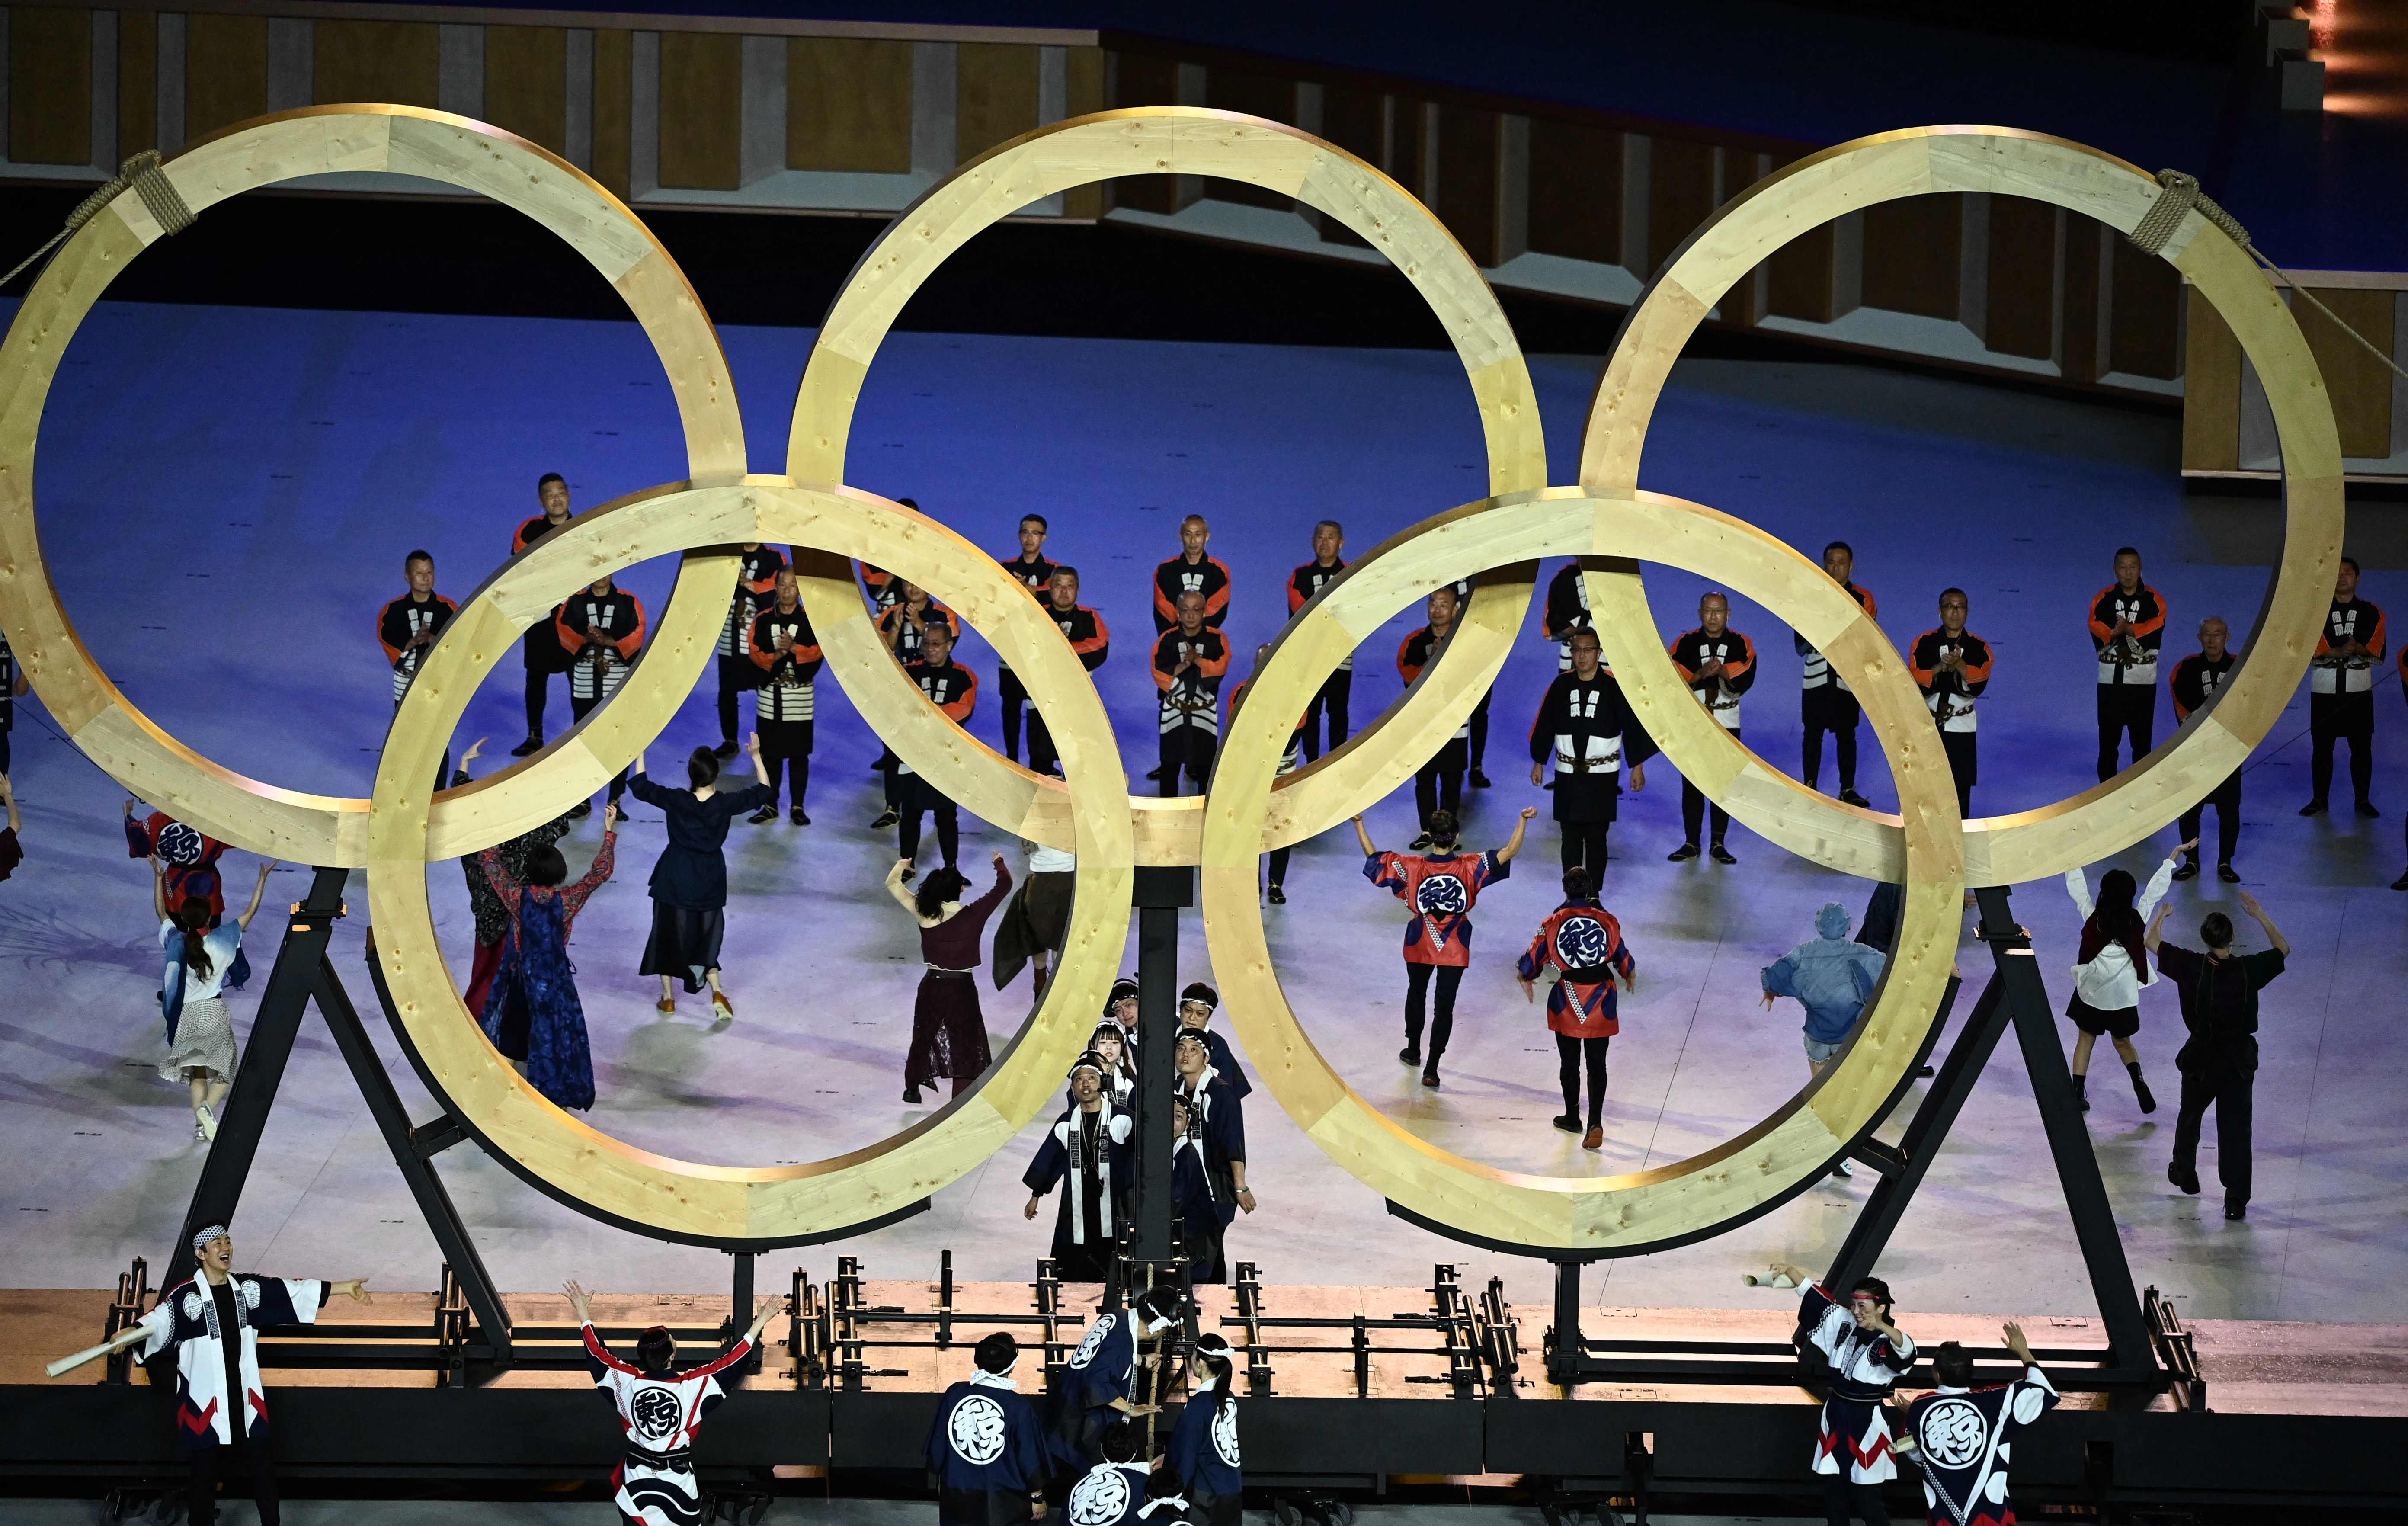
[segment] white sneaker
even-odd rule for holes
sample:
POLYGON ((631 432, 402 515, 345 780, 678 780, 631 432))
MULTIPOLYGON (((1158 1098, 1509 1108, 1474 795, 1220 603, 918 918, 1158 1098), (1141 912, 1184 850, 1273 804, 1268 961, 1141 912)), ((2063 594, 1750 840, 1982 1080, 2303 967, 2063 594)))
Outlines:
POLYGON ((195 1107, 196 1128, 196 1139, 212 1142, 219 1127, 211 1110, 206 1103, 195 1107))

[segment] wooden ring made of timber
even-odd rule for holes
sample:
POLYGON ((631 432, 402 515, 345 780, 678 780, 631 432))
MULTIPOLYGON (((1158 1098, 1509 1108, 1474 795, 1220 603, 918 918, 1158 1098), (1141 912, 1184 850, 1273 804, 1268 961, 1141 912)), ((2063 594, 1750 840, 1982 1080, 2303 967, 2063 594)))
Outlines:
MULTIPOLYGON (((1950 975, 1961 920, 1963 840, 1952 776, 1935 727, 1899 652, 1852 598, 1792 547, 1742 521, 1676 497, 1625 489, 1549 488, 1484 500, 1422 523, 1349 569, 1292 622, 1226 726, 1205 808, 1200 897, 1208 945, 1224 1000, 1260 1077, 1295 1123, 1343 1168, 1409 1215, 1502 1248, 1561 1259, 1634 1255, 1706 1236, 1769 1210, 1815 1181, 1878 1121, 1914 1061, 1950 975), (1837 1061, 1764 1122, 1697 1157, 1652 1170, 1609 1176, 1550 1176, 1495 1168, 1461 1158, 1405 1130, 1351 1087, 1313 1045, 1283 994, 1272 965, 1258 900, 1258 858, 1277 767, 1295 721, 1342 655, 1399 610, 1469 572, 1502 563, 1560 555, 1644 558, 1705 575, 1776 612, 1820 648, 1855 689, 1899 782, 1905 904, 1894 954, 1867 1015, 1837 1061)), ((1697 781, 1717 801, 1731 794, 1728 781, 1697 781)))
MULTIPOLYGON (((67 344, 119 272, 163 234, 131 187, 97 212, 47 265, 15 315, 0 362, 0 626, 58 726, 94 763, 129 791, 218 839, 264 856, 322 866, 357 867, 368 857, 367 801, 294 791, 249 778, 182 745, 125 698, 80 641, 59 598, 41 551, 34 492, 34 458, 46 399, 67 344)), ((563 159, 497 129, 447 113, 393 105, 318 106, 253 120, 189 146, 161 167, 195 215, 244 191, 310 174, 384 171, 441 181, 509 205, 558 235, 622 295, 660 356, 679 411, 692 480, 736 482, 746 466, 736 392, 716 333, 676 262, 622 202, 563 159)), ((544 753, 435 799, 436 832, 459 852, 504 839, 550 817, 618 770, 632 753, 594 754, 597 736, 636 737, 634 729, 595 725, 613 707, 652 710, 687 695, 710 660, 735 582, 738 557, 727 549, 688 556, 645 656, 614 700, 544 753), (496 836, 462 842, 453 822, 471 816, 496 823, 496 836)))
MULTIPOLYGON (((757 1249, 819 1239, 899 1214, 984 1161, 1055 1100, 1118 972, 1127 934, 1135 861, 1122 763, 1100 697, 1057 629, 995 558, 926 517, 866 493, 756 476, 720 485, 670 484, 588 511, 505 566, 469 598, 408 689, 380 764, 368 815, 366 866, 377 973, 423 1077, 491 1156, 543 1192, 587 1214, 655 1237, 733 1249, 757 1249), (757 540, 785 542, 884 566, 941 596, 1011 664, 1055 740, 1068 779, 1079 874, 1068 936, 1040 1008, 977 1087, 922 1122, 877 1144, 804 1164, 748 1168, 678 1160, 623 1143, 550 1102, 504 1062, 463 1004, 436 938, 428 897, 429 860, 465 850, 437 839, 429 815, 429 783, 469 697, 533 620, 604 569, 687 549, 757 540)), ((682 691, 632 706, 622 702, 590 719, 629 758, 672 716, 682 691)), ((961 730, 924 698, 888 720, 888 740, 927 732, 918 754, 963 745, 961 730)), ((769 1022, 809 1027, 813 1010, 809 985, 784 994, 769 1022)))
MULTIPOLYGON (((1224 111, 1169 107, 1120 109, 1053 123, 1001 145, 955 170, 904 211, 860 260, 820 329, 796 398, 786 467, 795 481, 842 482, 855 408, 868 368, 906 300, 974 234, 1043 196, 1121 175, 1167 173, 1215 175, 1287 194, 1344 224, 1390 259, 1429 303, 1464 364, 1484 434, 1491 494, 1535 488, 1547 482, 1541 423, 1526 365, 1506 318, 1476 265, 1430 210, 1376 167, 1312 136, 1276 122, 1224 111)), ((1326 828, 1396 788, 1462 724, 1499 671, 1528 607, 1536 567, 1512 565, 1484 579, 1451 641, 1416 685, 1341 746, 1279 782, 1282 803, 1264 848, 1288 845, 1326 828)), ((906 760, 985 820, 1053 847, 1069 846, 1068 801, 1062 785, 972 741, 941 761, 906 760)), ((821 644, 832 658, 879 644, 851 569, 821 557, 797 559, 802 594, 821 644)), ((1140 864, 1194 864, 1199 850, 1200 799, 1131 798, 1140 864)), ((891 737, 890 718, 910 710, 919 698, 889 667, 846 692, 873 727, 891 737)), ((1283 597, 1269 588, 1245 597, 1283 597)))
MULTIPOLYGON (((1976 885, 2032 882, 2106 857, 2146 837, 2198 803, 2241 766, 2291 700, 2323 627, 2343 548, 2345 505, 2337 425, 2319 369, 2287 305, 2248 252, 2194 209, 2186 215, 2162 254, 2229 323, 2262 382, 2279 434, 2287 507, 2283 555, 2255 633, 2231 678, 2167 741, 2113 779, 2043 808, 1966 822, 1967 877, 1976 885)), ((1869 206, 1919 194, 1971 193, 2034 197, 2129 233, 2164 191, 2152 177, 2123 160, 2052 137, 1988 126, 1932 126, 1870 137, 1808 156, 1749 187, 1689 237, 1631 310, 1597 387, 1584 439, 1580 482, 1603 490, 1635 486, 1647 428, 1663 384, 1689 336, 1735 282, 1796 237, 1869 206)), ((1845 872, 1895 881, 1905 858, 1897 817, 1845 806, 1769 768, 1698 707, 1673 669, 1635 570, 1585 573, 1591 615, 1632 709, 1675 766, 1752 830, 1802 857, 1845 872), (1739 776, 1749 787, 1718 793, 1715 781, 1739 776)))

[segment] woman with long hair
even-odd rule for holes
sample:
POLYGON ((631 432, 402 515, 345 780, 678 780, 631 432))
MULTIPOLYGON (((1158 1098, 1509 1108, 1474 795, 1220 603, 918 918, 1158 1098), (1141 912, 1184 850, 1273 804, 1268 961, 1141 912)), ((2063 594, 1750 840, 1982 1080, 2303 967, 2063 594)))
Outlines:
POLYGON ((1241 1520, 1242 1473, 1233 1383, 1233 1349, 1218 1332, 1205 1332, 1193 1345, 1189 1365, 1190 1394, 1170 1438, 1167 1461, 1201 1526, 1239 1526, 1241 1520))
POLYGON ((153 855, 153 900, 165 965, 160 997, 165 1027, 165 1052, 157 1068, 162 1079, 187 1083, 194 1111, 195 1141, 213 1141, 217 1129, 217 1109, 222 1106, 236 1065, 236 1047, 230 1015, 222 995, 247 927, 259 909, 274 862, 264 863, 249 906, 231 922, 212 927, 213 914, 208 899, 189 895, 171 906, 167 887, 170 864, 153 855))
POLYGON ((2140 1028, 2138 991, 2155 981, 2144 942, 2147 918, 2169 890, 2173 873, 2197 839, 2177 846, 2137 896, 2134 877, 2125 870, 2111 870, 2102 876, 2094 906, 2081 866, 2066 871, 2067 891, 2084 918, 2078 958, 2073 968, 2075 981, 2065 1014, 2079 1030, 2071 1068, 2083 1111, 2090 1110, 2086 1080, 2095 1042, 2103 1034, 2109 1037, 2129 1073, 2143 1114, 2154 1113, 2157 1104, 2144 1078, 2133 1037, 2140 1028))
POLYGON ((690 788, 681 790, 661 785, 650 779, 640 751, 634 762, 630 788, 637 798, 663 811, 669 839, 648 882, 655 913, 638 972, 659 977, 661 993, 655 1007, 665 1015, 676 1011, 671 977, 681 978, 689 995, 710 986, 716 1021, 732 1019, 735 1009, 721 986, 720 969, 727 886, 723 847, 732 821, 774 799, 776 792, 765 783, 758 731, 744 740, 756 784, 732 792, 720 787, 720 762, 711 747, 695 748, 687 763, 690 788))
POLYGON ((1138 1083, 1138 1073, 1134 1057, 1129 1053, 1125 1030, 1120 1023, 1107 1016, 1096 1026, 1086 1049, 1106 1063, 1106 1081, 1115 1107, 1126 1112, 1138 1083))
MULTIPOLYGON (((471 854, 461 860, 473 914, 475 951, 464 1001, 468 1011, 481 1019, 513 926, 513 915, 483 870, 481 854, 471 854)), ((566 813, 496 846, 503 867, 511 880, 526 883, 530 856, 536 848, 554 843, 572 830, 574 824, 566 813)), ((486 738, 480 738, 467 749, 450 783, 455 789, 472 781, 467 766, 480 756, 486 738)), ((530 705, 539 702, 541 690, 534 686, 535 674, 530 670, 530 705)))
POLYGON ((962 903, 968 881, 950 865, 931 871, 913 891, 905 889, 902 877, 911 867, 910 859, 898 859, 885 881, 890 894, 918 923, 925 971, 917 992, 912 1032, 906 1060, 904 1103, 919 1104, 921 1087, 950 1077, 953 1097, 967 1091, 992 1061, 977 988, 981 938, 989 916, 1001 905, 1013 882, 1002 854, 994 854, 995 885, 976 901, 962 903))
POLYGON ((508 844, 486 848, 478 858, 486 880, 510 919, 504 952, 479 1016, 485 1033, 503 1056, 519 1066, 536 1089, 561 1108, 590 1110, 595 1098, 588 1033, 566 945, 574 921, 592 894, 614 873, 617 806, 606 805, 602 843, 584 877, 568 885, 566 859, 554 842, 541 842, 524 851, 523 871, 510 868, 508 844))

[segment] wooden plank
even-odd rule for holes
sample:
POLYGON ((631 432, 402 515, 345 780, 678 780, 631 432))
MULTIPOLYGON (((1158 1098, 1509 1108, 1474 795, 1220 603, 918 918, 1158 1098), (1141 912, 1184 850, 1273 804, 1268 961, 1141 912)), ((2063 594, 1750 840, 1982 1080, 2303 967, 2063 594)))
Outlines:
POLYGON ((2057 275, 2057 208, 2017 195, 1994 195, 1990 204, 1984 343, 1991 352, 2045 360, 2053 355, 2057 275))
POLYGON ((1643 274, 1652 277, 1689 236, 1713 213, 1716 204, 1714 181, 1715 149, 1713 144, 1659 136, 1653 139, 1649 191, 1648 268, 1643 274))
POLYGON ((118 93, 118 152, 121 158, 158 146, 157 87, 157 15, 156 11, 121 11, 119 19, 118 93))
POLYGON ((632 32, 623 29, 596 29, 595 33, 592 115, 592 176, 623 200, 630 194, 631 178, 632 68, 632 32))
POLYGON ((488 25, 484 29, 483 120, 557 153, 566 153, 566 29, 556 27, 488 25))
POLYGON ((8 157, 19 164, 89 165, 93 160, 92 122, 92 14, 89 10, 45 7, 12 7, 8 41, 9 98, 8 157))
POLYGON ((2082 383, 2095 382, 2099 376, 2099 298, 2101 281, 2100 223, 2069 209, 2064 213, 2062 299, 2062 318, 2057 358, 2063 380, 2082 383))
POLYGON ((965 163, 994 147, 1039 126, 1039 50, 1033 46, 1015 44, 961 43, 956 50, 956 139, 959 161, 965 163))
MULTIPOLYGON (((1097 113, 1105 108, 1105 54, 1099 47, 1076 47, 1067 50, 1067 117, 1073 119, 1097 113)), ((1074 218, 1100 218, 1105 209, 1105 187, 1100 182, 1071 188, 1064 193, 1064 215, 1074 218)))
POLYGON ((741 185, 742 67, 740 36, 666 31, 660 34, 658 182, 663 188, 738 190, 741 185))
MULTIPOLYGON (((2384 457, 2390 454, 2392 375, 2377 357, 2368 353, 2311 305, 2295 297, 2291 307, 2322 374, 2339 428, 2344 456, 2384 457)), ((2346 325, 2388 350, 2393 331, 2396 293, 2377 290, 2315 289, 2315 295, 2346 325)))
MULTIPOLYGON (((1119 51, 1112 57, 1112 108, 1178 105, 1178 63, 1165 57, 1119 51)), ((1175 213, 1201 197, 1201 184, 1197 177, 1171 175, 1123 176, 1110 180, 1105 189, 1109 205, 1161 214, 1175 213)))
MULTIPOLYGON (((1296 120, 1297 83, 1292 79, 1230 68, 1211 67, 1207 70, 1205 103, 1209 108, 1238 112, 1293 125, 1296 120)), ((1209 198, 1292 211, 1297 204, 1291 197, 1240 181, 1215 178, 1205 180, 1205 194, 1209 198)))
POLYGON ((2237 337, 2214 304, 2192 293, 2187 298, 2185 352, 2182 467, 2186 471, 2229 471, 2237 469, 2243 355, 2237 337))
POLYGON ((2166 261, 2142 252, 2126 239, 2116 238, 2112 245, 2109 369, 2114 372, 2169 381, 2180 375, 2180 338, 2182 286, 2179 273, 2166 261))
POLYGON ((1439 113, 1435 211, 1480 266, 1492 267, 1503 261, 1500 191, 1502 166, 1502 117, 1495 111, 1442 105, 1439 113))
POLYGON ((1777 251, 1768 262, 1769 314, 1817 323, 1831 323, 1835 317, 1834 288, 1836 248, 1834 225, 1826 223, 1809 230, 1777 251))
POLYGON ((1623 134, 1612 129, 1560 119, 1533 117, 1530 127, 1529 246, 1534 251, 1612 266, 1621 263, 1623 134))
POLYGON ((265 18, 193 12, 186 17, 185 68, 185 139, 188 144, 231 123, 262 114, 266 110, 267 44, 265 18))
POLYGON ((892 39, 794 37, 787 44, 787 114, 785 163, 789 168, 827 172, 907 174, 911 166, 912 43, 892 39))
POLYGON ((1924 316, 1956 319, 1958 315, 1963 207, 1960 194, 1947 193, 1912 196, 1873 206, 1865 210, 1862 305, 1924 316))
MULTIPOLYGON (((1375 90, 1352 85, 1331 84, 1324 86, 1320 137, 1383 170, 1387 170, 1387 98, 1375 90)), ((1366 241, 1333 217, 1314 215, 1323 241, 1368 248, 1366 241)))
POLYGON ((432 108, 439 107, 439 28, 428 23, 320 19, 313 23, 313 99, 320 104, 351 103, 402 104, 432 108))

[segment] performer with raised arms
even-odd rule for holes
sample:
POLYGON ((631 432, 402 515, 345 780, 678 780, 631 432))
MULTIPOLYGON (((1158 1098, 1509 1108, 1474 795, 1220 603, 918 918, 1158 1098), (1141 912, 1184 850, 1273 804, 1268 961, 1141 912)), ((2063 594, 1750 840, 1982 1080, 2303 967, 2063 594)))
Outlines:
POLYGON ((1408 975, 1405 1018, 1407 1043, 1398 1057, 1401 1063, 1423 1066, 1422 1085, 1431 1089, 1440 1087, 1439 1065, 1451 1034, 1455 994, 1469 960, 1470 912, 1484 889, 1509 875, 1511 860, 1518 855, 1536 807, 1525 807, 1503 848, 1472 855, 1458 850, 1456 819, 1441 810, 1430 822, 1430 846, 1422 857, 1382 852, 1375 846, 1360 813, 1352 818, 1365 857, 1364 876, 1407 903, 1414 914, 1405 929, 1402 953, 1408 975), (1435 1020, 1429 1027, 1430 1043, 1426 1063, 1421 1044, 1432 978, 1437 986, 1435 1020))
POLYGON ((1804 1289, 1796 1341, 1802 1356, 1813 1353, 1809 1364, 1828 1370, 1828 1391, 1823 1404, 1812 1470, 1824 1479, 1828 1519, 1835 1526, 1846 1526, 1851 1511, 1870 1526, 1888 1526, 1879 1487, 1896 1476, 1885 1402, 1916 1360, 1916 1344, 1895 1325, 1892 1296, 1887 1283, 1870 1275, 1857 1280, 1844 1302, 1832 1299, 1802 1266, 1776 1263, 1775 1268, 1804 1289))
POLYGON ((1943 1343, 1933 1351, 1932 1363, 1939 1388, 1910 1404, 1904 1428, 1896 1440, 1896 1451, 1909 1459, 1922 1476, 1929 1526, 2014 1526, 2015 1519, 2008 1487, 2012 1445, 2016 1432, 2057 1406, 2060 1397, 2040 1366, 2019 1326, 2010 1321, 2003 1326, 2003 1342, 2023 1364, 2022 1376, 2007 1384, 1972 1388, 1974 1366, 1971 1357, 1956 1341, 1943 1343))
POLYGON ((1045 1197, 1058 1184, 1065 1186, 1050 1253, 1062 1281, 1106 1282, 1125 1214, 1124 1200, 1134 1180, 1131 1168, 1133 1118, 1114 1107, 1106 1060, 1092 1052, 1082 1055, 1069 1073, 1070 1107, 1055 1121, 1022 1178, 1031 1193, 1023 1216, 1035 1220, 1045 1197))
POLYGON ((1601 1115, 1608 1076, 1608 1053, 1612 1037, 1618 1033, 1616 978, 1624 990, 1635 989, 1635 962, 1623 940, 1618 920, 1601 908, 1585 870, 1566 870, 1563 878, 1564 902, 1543 923, 1517 962, 1516 972, 1526 1001, 1535 999, 1535 982, 1549 969, 1559 976, 1551 986, 1546 1005, 1548 1026, 1555 1036, 1565 1112, 1552 1121, 1560 1131, 1582 1133, 1579 1104, 1584 1066, 1587 1076, 1589 1100, 1583 1147, 1594 1151, 1602 1148, 1601 1115))
POLYGON ((674 1013, 673 979, 693 995, 709 986, 716 1021, 732 1019, 735 1008, 722 987, 720 970, 727 894, 724 844, 733 819, 767 802, 772 793, 762 782, 761 741, 757 732, 745 739, 756 784, 740 789, 722 789, 718 760, 712 748, 696 748, 688 759, 689 788, 681 790, 660 785, 647 775, 641 751, 633 762, 636 795, 664 812, 668 840, 648 882, 653 910, 652 928, 638 972, 659 978, 658 1012, 674 1013))
POLYGON ((580 1324, 589 1372, 616 1412, 624 1433, 624 1454, 610 1476, 614 1504, 627 1522, 649 1526, 699 1526, 707 1518, 691 1455, 702 1420, 726 1398, 719 1377, 737 1383, 767 1322, 781 1309, 781 1298, 767 1299, 738 1343, 717 1358, 681 1373, 674 1369, 677 1343, 666 1326, 651 1326, 638 1339, 638 1363, 632 1366, 612 1355, 593 1323, 589 1294, 573 1279, 563 1287, 580 1324))
POLYGON ((161 994, 166 1049, 156 1069, 163 1080, 186 1082, 194 1109, 195 1141, 214 1141, 218 1126, 215 1111, 222 1104, 237 1060, 231 1016, 222 994, 236 968, 244 933, 262 904, 266 880, 276 864, 264 861, 251 901, 230 928, 210 919, 208 901, 194 896, 174 904, 167 898, 165 867, 154 858, 154 913, 162 918, 158 936, 165 959, 161 994))
POLYGON ((995 884, 974 902, 962 903, 968 881, 949 864, 931 871, 914 892, 904 888, 910 864, 899 859, 886 878, 888 892, 918 923, 924 972, 916 995, 912 1029, 906 1059, 904 1102, 915 1105, 921 1101, 920 1087, 949 1077, 954 1097, 968 1091, 992 1061, 977 988, 981 940, 987 919, 1001 905, 1013 882, 1001 854, 993 855, 995 884))
POLYGON ((1041 1490, 1048 1472, 1045 1432, 1036 1408, 1018 1390, 1011 1375, 1021 1350, 1010 1333, 997 1331, 980 1339, 973 1350, 973 1375, 948 1388, 939 1404, 925 1446, 927 1469, 939 1488, 939 1526, 998 1526, 1041 1519, 1047 1509, 1041 1490))

